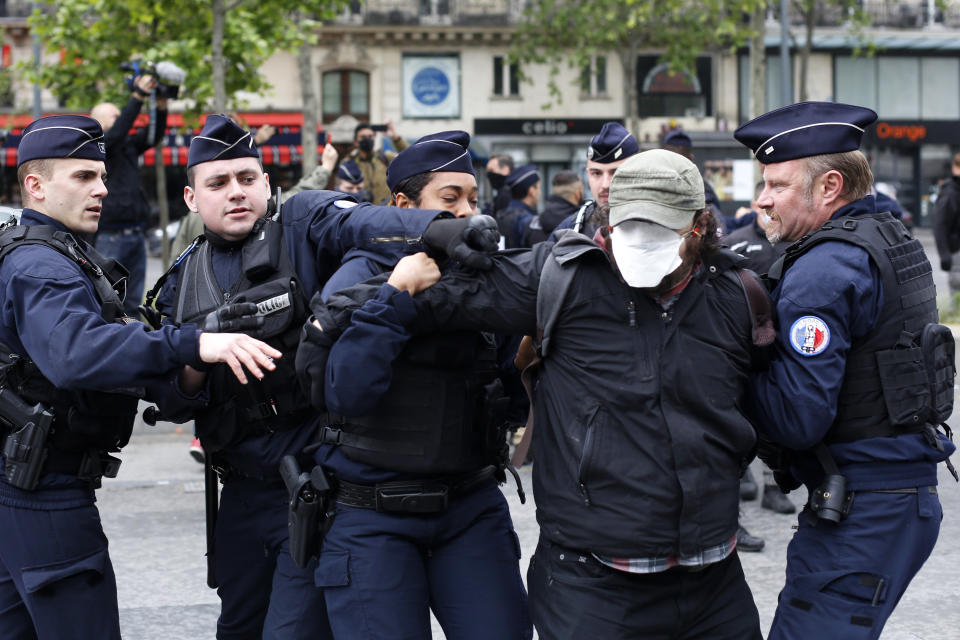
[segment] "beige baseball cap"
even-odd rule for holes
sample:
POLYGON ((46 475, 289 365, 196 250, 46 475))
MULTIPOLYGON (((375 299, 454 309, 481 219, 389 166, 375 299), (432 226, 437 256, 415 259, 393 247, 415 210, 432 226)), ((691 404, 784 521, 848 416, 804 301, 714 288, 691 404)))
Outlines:
POLYGON ((663 149, 653 149, 631 156, 617 169, 611 182, 609 196, 610 213, 609 218, 611 227, 628 220, 643 220, 655 223, 671 229, 683 229, 691 224, 696 212, 705 208, 705 202, 703 181, 699 171, 693 163, 682 155, 663 149))

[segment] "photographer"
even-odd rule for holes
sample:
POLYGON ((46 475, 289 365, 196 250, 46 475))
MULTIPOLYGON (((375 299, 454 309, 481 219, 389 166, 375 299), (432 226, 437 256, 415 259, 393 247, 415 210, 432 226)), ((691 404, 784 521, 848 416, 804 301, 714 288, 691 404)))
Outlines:
POLYGON ((389 199, 391 194, 386 178, 387 167, 397 154, 409 146, 401 136, 397 135, 391 120, 387 120, 383 125, 372 125, 368 123, 360 123, 356 126, 354 139, 355 149, 347 156, 347 160, 353 160, 359 167, 364 177, 365 186, 372 194, 373 204, 380 204, 385 202, 389 199), (374 151, 377 131, 382 131, 392 142, 397 151, 393 152, 380 150, 374 151))
POLYGON ((166 129, 167 113, 167 98, 158 94, 154 138, 149 141, 147 128, 130 133, 137 115, 158 83, 152 75, 144 74, 135 77, 132 83, 132 96, 121 112, 115 104, 103 103, 95 106, 89 115, 103 127, 106 152, 106 168, 110 181, 109 194, 104 198, 95 246, 102 255, 116 259, 129 271, 124 308, 127 315, 137 318, 137 308, 143 297, 146 263, 145 232, 149 218, 149 206, 139 180, 138 157, 164 137, 166 129))

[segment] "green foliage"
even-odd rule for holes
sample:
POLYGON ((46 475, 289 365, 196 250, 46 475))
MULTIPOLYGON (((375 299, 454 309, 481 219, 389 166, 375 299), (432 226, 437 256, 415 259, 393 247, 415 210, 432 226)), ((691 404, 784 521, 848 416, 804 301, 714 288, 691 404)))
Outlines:
MULTIPOLYGON (((560 92, 556 82, 560 67, 565 62, 571 69, 582 69, 593 55, 618 53, 625 62, 630 51, 657 50, 675 72, 694 72, 696 57, 704 52, 741 45, 749 35, 749 13, 757 6, 765 4, 764 0, 602 0, 532 0, 524 21, 518 28, 511 51, 511 60, 517 64, 550 64, 549 89, 552 97, 559 100, 560 92)), ((628 78, 627 83, 635 82, 635 78, 628 78)))
MULTIPOLYGON (((49 53, 59 54, 58 58, 43 65, 37 75, 28 64, 21 67, 32 82, 35 78, 63 101, 68 109, 87 110, 96 103, 105 100, 123 102, 129 94, 120 65, 134 59, 153 61, 169 60, 187 71, 187 77, 179 95, 191 105, 188 115, 196 115, 209 107, 214 94, 211 39, 213 18, 210 0, 44 0, 42 9, 34 12, 28 22, 49 53)), ((227 5, 223 41, 224 79, 229 108, 243 107, 235 95, 240 91, 259 93, 270 89, 269 81, 259 73, 260 66, 274 51, 293 49, 314 38, 319 20, 332 17, 344 0, 235 0, 227 5), (290 16, 298 10, 316 18, 291 20, 290 16)))

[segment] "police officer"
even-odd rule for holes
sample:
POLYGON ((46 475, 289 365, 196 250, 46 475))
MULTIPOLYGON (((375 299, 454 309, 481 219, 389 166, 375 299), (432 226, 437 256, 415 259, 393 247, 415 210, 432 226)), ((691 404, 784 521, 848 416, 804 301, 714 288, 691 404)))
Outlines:
POLYGON ((347 160, 340 165, 337 170, 336 180, 334 185, 335 190, 353 195, 360 202, 372 202, 372 195, 366 188, 363 174, 357 164, 352 160, 347 160))
MULTIPOLYGON (((629 157, 639 152, 639 146, 635 138, 620 124, 613 121, 604 124, 599 133, 593 137, 587 150, 587 180, 590 191, 594 199, 585 203, 576 214, 567 218, 556 227, 556 231, 571 228, 592 238, 595 234, 598 228, 607 226, 608 202, 611 181, 616 170, 629 157)), ((556 241, 556 232, 551 237, 556 241)))
POLYGON ((0 433, 4 443, 0 469, 0 639, 75 638, 98 640, 120 638, 116 582, 93 493, 102 476, 115 477, 120 460, 111 455, 125 445, 130 435, 138 403, 137 388, 145 388, 153 399, 183 395, 176 375, 187 365, 200 368, 203 362, 227 362, 241 379, 246 379, 240 364, 259 378, 281 354, 260 341, 241 334, 201 333, 193 323, 149 333, 121 313, 124 271, 115 261, 103 258, 84 239, 95 234, 106 192, 103 135, 99 123, 88 116, 41 117, 24 128, 18 151, 18 178, 25 207, 19 224, 0 230, 0 433))
MULTIPOLYGON (((579 233, 566 232, 558 243, 541 242, 529 250, 500 252, 487 272, 453 269, 412 298, 383 291, 364 310, 351 313, 349 330, 361 335, 381 323, 395 333, 486 329, 543 336, 538 349, 542 359, 536 387, 533 478, 541 540, 528 572, 532 618, 543 640, 593 638, 761 638, 758 615, 736 552, 738 477, 756 442, 753 426, 741 410, 756 350, 743 281, 733 270, 741 258, 717 247, 715 219, 705 211, 702 180, 694 164, 672 151, 653 150, 630 157, 617 171, 610 189, 610 224, 601 247, 579 233)), ((365 543, 355 537, 348 555, 320 560, 332 569, 324 575, 354 584, 354 548, 365 543)), ((332 296, 327 306, 344 315, 360 288, 332 296)), ((342 384, 342 370, 332 369, 327 386, 342 384)), ((773 328, 756 325, 757 335, 773 328)))
POLYGON ((756 203, 771 219, 766 232, 771 241, 793 241, 781 264, 771 267, 779 335, 769 371, 755 377, 751 397, 758 426, 767 437, 792 452, 792 465, 778 464, 784 483, 805 484, 811 493, 788 551, 786 582, 769 637, 774 640, 818 637, 878 638, 887 618, 935 545, 943 512, 937 496, 937 464, 954 452, 954 445, 934 428, 948 416, 953 400, 953 339, 937 322, 932 269, 919 242, 890 213, 877 213, 870 189, 873 179, 867 160, 858 149, 864 130, 878 118, 871 109, 838 103, 804 102, 769 112, 741 126, 734 134, 762 162, 765 187, 756 203))
MULTIPOLYGON (((411 296, 440 278, 436 265, 418 253, 419 267, 400 263, 374 298, 356 312, 329 353, 326 372, 311 382, 324 388, 331 421, 322 432, 316 461, 337 479, 336 515, 322 545, 316 577, 324 591, 335 637, 364 638, 430 638, 430 608, 450 638, 515 640, 532 636, 525 592, 519 572, 519 549, 506 502, 495 480, 502 479, 507 449, 501 427, 506 402, 497 380, 497 353, 492 336, 474 332, 439 332, 412 339, 401 324, 412 311, 411 296)), ((443 207, 461 217, 473 216, 477 211, 478 186, 467 148, 471 137, 464 131, 448 131, 426 136, 399 154, 389 167, 388 180, 398 207, 443 207)), ((325 285, 324 296, 383 271, 369 260, 351 260, 325 285)), ((325 336, 308 324, 310 340, 325 336)), ((322 327, 329 338, 331 326, 322 327)))
MULTIPOLYGON (((322 593, 313 585, 313 566, 297 567, 288 552, 286 493, 277 468, 285 454, 297 454, 314 438, 318 416, 296 384, 292 358, 306 314, 308 296, 320 289, 348 248, 365 246, 395 259, 405 252, 416 250, 452 226, 434 222, 438 212, 402 212, 394 208, 358 205, 339 192, 305 191, 284 202, 279 220, 265 219, 270 184, 250 135, 225 116, 211 115, 190 148, 185 203, 204 220, 204 236, 179 258, 163 284, 156 307, 177 325, 214 312, 231 313, 242 303, 261 320, 249 330, 285 353, 276 371, 252 388, 240 390, 217 370, 194 372, 192 383, 203 392, 195 403, 181 406, 175 416, 185 420, 195 414, 198 436, 224 484, 214 539, 214 570, 222 605, 217 638, 329 638, 322 593)), ((444 247, 457 245, 456 234, 465 226, 454 220, 453 231, 440 241, 444 247)))
POLYGON ((535 164, 527 164, 514 169, 507 177, 505 181, 505 188, 509 190, 512 198, 505 210, 497 211, 496 216, 501 234, 504 238, 506 248, 518 248, 523 247, 526 230, 530 223, 537 215, 537 208, 540 198, 540 177, 535 164))

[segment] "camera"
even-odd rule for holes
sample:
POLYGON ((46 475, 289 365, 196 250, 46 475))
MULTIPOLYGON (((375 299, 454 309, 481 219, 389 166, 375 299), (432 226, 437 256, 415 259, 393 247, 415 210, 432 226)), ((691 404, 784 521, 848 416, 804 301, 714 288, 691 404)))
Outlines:
POLYGON ((134 82, 138 76, 146 74, 153 75, 157 79, 156 94, 157 98, 177 99, 179 95, 180 84, 185 80, 186 74, 183 70, 172 62, 162 61, 156 64, 139 60, 122 63, 120 69, 131 74, 125 78, 126 84, 130 91, 134 91, 134 82))

